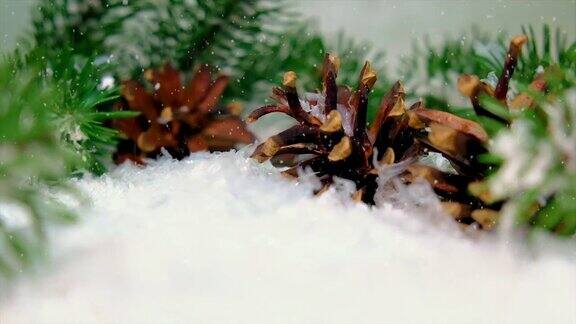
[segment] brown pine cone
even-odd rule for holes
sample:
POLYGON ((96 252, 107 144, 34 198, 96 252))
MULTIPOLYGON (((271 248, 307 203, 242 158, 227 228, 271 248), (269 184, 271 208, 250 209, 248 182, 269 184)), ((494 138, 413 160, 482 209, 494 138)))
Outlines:
POLYGON ((145 71, 144 77, 149 82, 145 85, 137 81, 131 80, 123 82, 121 91, 122 97, 115 107, 120 110, 133 110, 142 113, 136 118, 114 120, 113 127, 119 130, 124 138, 120 142, 114 155, 114 161, 119 164, 128 159, 141 164, 144 158, 154 158, 159 155, 161 147, 165 149, 175 158, 182 159, 192 152, 203 151, 226 151, 234 148, 239 144, 248 144, 254 142, 254 137, 239 116, 242 107, 237 103, 232 103, 225 106, 218 104, 228 82, 228 77, 222 75, 213 80, 210 69, 207 65, 202 65, 184 87, 182 84, 181 73, 167 63, 161 69, 145 71))
POLYGON ((401 83, 397 82, 383 99, 373 125, 368 130, 366 123, 368 95, 377 78, 368 61, 362 69, 356 91, 336 84, 339 61, 337 57, 329 54, 324 61, 323 72, 323 90, 319 93, 307 93, 304 99, 300 98, 296 90, 296 74, 288 71, 284 76, 283 87, 274 89, 273 96, 278 103, 259 108, 248 116, 247 121, 252 122, 269 113, 280 112, 292 117, 299 123, 284 131, 271 137, 256 148, 252 157, 260 162, 275 158, 274 163, 290 167, 283 173, 297 178, 299 168, 310 168, 321 180, 325 186, 317 192, 323 192, 338 177, 354 181, 357 191, 354 198, 373 205, 377 184, 378 170, 383 166, 401 162, 407 167, 400 176, 407 184, 421 177, 430 183, 443 201, 452 204, 446 206, 454 217, 465 222, 472 210, 479 207, 480 201, 466 192, 468 183, 479 178, 481 173, 474 157, 485 151, 484 144, 488 138, 486 132, 476 123, 445 112, 424 108, 422 103, 418 102, 407 108, 404 101, 405 93, 401 83), (419 158, 427 154, 430 150, 438 152, 451 162, 456 174, 450 174, 420 163, 419 158), (470 205, 471 208, 455 210, 461 205, 470 205))

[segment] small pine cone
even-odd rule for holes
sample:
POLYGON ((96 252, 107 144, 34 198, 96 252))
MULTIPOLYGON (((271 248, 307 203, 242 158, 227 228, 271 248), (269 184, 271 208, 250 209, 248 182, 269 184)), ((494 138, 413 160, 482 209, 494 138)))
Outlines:
POLYGON ((113 120, 113 127, 119 130, 124 138, 119 143, 113 160, 119 164, 129 159, 137 163, 143 163, 144 159, 157 157, 161 148, 165 149, 175 158, 182 159, 192 152, 203 151, 226 151, 234 148, 239 144, 249 144, 254 141, 254 137, 239 116, 241 110, 239 104, 234 103, 224 106, 218 104, 228 82, 228 76, 219 76, 213 81, 210 68, 203 64, 185 86, 182 85, 181 73, 169 64, 157 70, 148 70, 143 74, 148 83, 144 85, 137 81, 131 80, 122 83, 122 100, 115 105, 118 110, 133 110, 142 113, 135 118, 113 120))
MULTIPOLYGON (((299 168, 310 168, 321 180, 324 186, 318 193, 324 192, 336 176, 353 181, 358 189, 353 198, 374 205, 374 195, 376 191, 378 171, 383 165, 401 163, 408 166, 401 177, 407 184, 421 177, 430 182, 443 201, 464 204, 475 203, 479 200, 466 194, 467 183, 477 179, 482 172, 477 171, 474 156, 485 152, 484 145, 488 138, 486 133, 478 124, 441 111, 426 109, 420 101, 408 108, 405 104, 405 92, 400 82, 396 83, 382 100, 376 119, 370 128, 366 127, 368 95, 377 78, 376 73, 367 61, 361 72, 357 89, 353 92, 349 87, 337 86, 336 81, 340 59, 328 53, 323 64, 323 90, 319 93, 307 93, 302 100, 296 90, 296 74, 292 72, 285 73, 282 88, 274 88, 273 95, 277 103, 256 109, 248 116, 247 121, 252 122, 269 113, 278 112, 286 114, 297 120, 298 124, 271 137, 256 148, 252 157, 261 163, 271 158, 275 163, 291 167, 282 172, 297 178, 299 168), (429 166, 419 165, 418 160, 430 150, 440 153, 452 163, 458 174, 448 174, 429 166)), ((450 207, 454 210, 458 209, 460 219, 470 218, 469 209, 450 207)))

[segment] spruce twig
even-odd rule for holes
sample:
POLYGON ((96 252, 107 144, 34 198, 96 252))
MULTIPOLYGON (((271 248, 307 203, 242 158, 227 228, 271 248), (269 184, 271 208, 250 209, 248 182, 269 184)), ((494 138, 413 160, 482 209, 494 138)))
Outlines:
POLYGON ((49 189, 69 192, 75 194, 75 191, 63 182, 70 170, 77 167, 81 162, 75 154, 60 140, 54 123, 55 117, 52 111, 46 107, 46 103, 52 102, 53 98, 59 96, 60 89, 54 84, 38 78, 40 70, 39 66, 29 65, 20 68, 20 59, 13 56, 0 59, 0 149, 2 153, 0 160, 0 274, 10 275, 20 271, 42 256, 46 240, 46 224, 54 221, 63 222, 73 221, 76 216, 67 208, 48 193, 49 189), (13 213, 18 209, 23 213, 13 213))

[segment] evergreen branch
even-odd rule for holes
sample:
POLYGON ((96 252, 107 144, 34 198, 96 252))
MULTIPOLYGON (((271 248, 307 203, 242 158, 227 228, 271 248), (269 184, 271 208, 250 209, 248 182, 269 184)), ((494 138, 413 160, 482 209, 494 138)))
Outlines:
POLYGON ((258 0, 241 1, 237 0, 186 1, 174 0, 147 0, 127 2, 120 0, 94 1, 68 0, 52 0, 40 6, 34 21, 34 35, 37 44, 46 44, 54 50, 52 57, 57 56, 59 49, 70 47, 79 55, 86 57, 100 55, 110 59, 116 73, 123 77, 134 77, 140 74, 142 69, 160 66, 169 60, 182 70, 190 69, 200 62, 231 69, 250 52, 250 48, 261 35, 273 36, 264 26, 285 16, 285 1, 269 2, 258 0))
POLYGON ((269 89, 281 79, 284 72, 290 70, 296 72, 299 78, 298 85, 304 89, 312 89, 317 88, 321 81, 321 69, 323 62, 323 53, 333 53, 341 57, 342 64, 338 77, 340 84, 357 84, 357 71, 361 69, 366 59, 370 60, 374 69, 379 72, 379 78, 370 96, 374 100, 369 100, 369 120, 372 120, 379 105, 379 101, 391 85, 391 81, 387 78, 383 52, 375 51, 369 44, 346 37, 343 33, 339 33, 334 41, 326 40, 319 32, 315 25, 309 22, 300 22, 289 27, 278 37, 262 40, 253 45, 251 53, 239 63, 238 70, 242 71, 231 84, 226 95, 230 98, 244 98, 248 101, 263 101, 269 93, 269 89))
POLYGON ((44 47, 50 58, 58 57, 62 49, 72 50, 79 55, 89 57, 95 54, 100 55, 105 53, 103 46, 105 39, 111 34, 118 34, 121 30, 123 21, 133 16, 136 11, 124 10, 125 2, 121 0, 99 0, 95 1, 73 0, 47 0, 39 3, 33 12, 33 33, 34 41, 44 47), (113 19, 108 18, 113 15, 113 19))
MULTIPOLYGON (((422 45, 415 43, 411 55, 403 58, 398 72, 412 90, 412 96, 423 96, 429 106, 448 111, 450 105, 459 102, 458 98, 452 95, 458 76, 465 74, 474 74, 486 79, 491 74, 500 75, 507 48, 506 35, 502 33, 495 37, 481 31, 477 28, 473 28, 471 32, 456 38, 447 38, 438 46, 432 45, 428 39, 422 45)), ((539 71, 551 65, 557 65, 562 69, 572 69, 576 68, 574 64, 576 54, 576 43, 573 39, 569 44, 566 34, 561 29, 557 28, 553 35, 548 25, 543 25, 540 38, 532 26, 522 28, 523 33, 529 36, 528 50, 520 57, 516 70, 512 79, 514 83, 521 82, 530 82, 539 71)))
POLYGON ((446 111, 449 102, 455 101, 452 95, 458 76, 462 74, 473 74, 481 76, 487 76, 489 72, 500 69, 501 55, 505 54, 506 46, 503 41, 504 35, 495 40, 487 34, 482 32, 474 26, 470 32, 456 38, 445 38, 440 45, 433 45, 428 37, 421 43, 414 42, 411 54, 402 58, 399 65, 398 74, 406 83, 412 97, 423 97, 428 107, 433 107, 446 111))
POLYGON ((109 109, 110 103, 118 98, 118 88, 114 86, 106 87, 101 86, 102 75, 101 66, 97 65, 91 60, 83 60, 77 57, 72 56, 64 60, 62 66, 53 68, 57 73, 45 76, 49 82, 53 82, 60 91, 60 96, 55 98, 48 106, 55 115, 55 122, 58 127, 62 140, 70 146, 80 157, 83 162, 81 168, 96 174, 101 174, 106 170, 104 163, 110 160, 110 151, 116 143, 118 136, 118 132, 103 125, 106 120, 123 116, 121 114, 104 111, 109 109))
POLYGON ((41 257, 46 240, 46 225, 51 222, 70 222, 76 218, 73 213, 49 194, 48 190, 66 191, 75 194, 74 190, 62 182, 70 170, 78 165, 79 161, 76 155, 72 152, 59 140, 54 121, 55 117, 45 104, 59 95, 59 89, 51 84, 37 78, 41 69, 35 66, 19 67, 21 63, 15 56, 0 60, 0 152, 0 227, 0 274, 11 275, 34 262, 37 258, 41 257))
MULTIPOLYGON (((514 218, 517 222, 552 231, 560 235, 569 236, 576 234, 576 205, 574 200, 576 189, 576 76, 573 69, 564 69, 553 65, 548 71, 545 78, 548 90, 546 94, 530 89, 528 84, 520 83, 517 87, 536 100, 532 107, 518 111, 507 111, 507 116, 511 121, 511 128, 501 127, 494 137, 494 141, 490 148, 490 155, 499 159, 492 163, 493 171, 487 179, 493 197, 505 201, 503 210, 506 216, 514 218)), ((492 102, 494 109, 506 111, 502 103, 492 102)), ((563 61, 564 66, 572 64, 563 61)))
POLYGON ((29 48, 25 54, 15 53, 13 57, 18 69, 26 69, 32 67, 38 70, 37 81, 50 85, 58 90, 54 95, 49 98, 44 104, 54 118, 60 138, 69 149, 77 154, 83 163, 77 164, 74 172, 89 171, 99 175, 105 171, 104 165, 110 160, 110 150, 116 143, 118 133, 104 125, 107 119, 124 117, 120 114, 109 112, 111 102, 118 98, 118 88, 113 86, 103 88, 101 83, 109 68, 107 64, 96 64, 94 58, 84 58, 71 49, 61 49, 57 57, 50 57, 50 50, 40 46, 26 45, 22 48, 29 48))

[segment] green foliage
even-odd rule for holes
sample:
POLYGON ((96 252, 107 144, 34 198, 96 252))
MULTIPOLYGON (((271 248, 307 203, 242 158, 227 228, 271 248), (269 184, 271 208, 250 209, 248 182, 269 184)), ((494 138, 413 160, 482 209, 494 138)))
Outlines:
POLYGON ((572 40, 569 44, 567 35, 558 28, 555 31, 553 36, 549 26, 543 25, 540 40, 532 26, 522 28, 523 33, 529 37, 529 42, 527 48, 518 63, 518 68, 515 74, 515 80, 520 82, 529 83, 536 75, 541 68, 545 68, 552 65, 556 65, 563 70, 574 70, 576 67, 576 41, 572 40))
MULTIPOLYGON (((489 176, 488 182, 496 198, 506 200, 504 211, 522 223, 526 223, 567 236, 576 235, 576 76, 573 70, 564 70, 552 67, 546 78, 550 93, 545 95, 528 89, 527 85, 518 86, 536 99, 534 108, 509 113, 508 116, 512 123, 510 129, 504 128, 496 135, 490 152, 492 156, 502 158, 495 165, 497 170, 489 176), (536 206, 542 206, 539 210, 536 206)), ((494 108, 498 105, 493 103, 494 108)))
POLYGON ((320 34, 315 26, 308 22, 303 22, 288 28, 278 39, 271 39, 254 44, 252 52, 239 66, 239 70, 246 71, 240 77, 233 81, 227 93, 230 98, 245 98, 254 102, 261 103, 271 92, 271 87, 280 83, 283 73, 287 71, 295 71, 298 76, 298 86, 304 91, 312 91, 321 87, 321 70, 325 54, 330 53, 336 54, 340 57, 341 65, 338 77, 338 84, 357 87, 359 74, 365 61, 369 60, 375 70, 379 72, 379 78, 370 96, 369 107, 369 121, 373 118, 381 99, 391 86, 391 82, 387 77, 384 62, 384 54, 374 50, 369 44, 346 37, 343 33, 339 33, 334 40, 327 40, 320 34))
POLYGON ((566 181, 565 185, 559 190, 555 194, 545 206, 531 221, 537 226, 548 230, 555 231, 560 235, 569 236, 574 235, 576 231, 576 176, 570 174, 566 181))
MULTIPOLYGON (((477 28, 473 28, 470 33, 466 33, 456 38, 447 38, 439 45, 432 45, 429 39, 425 39, 424 44, 414 43, 411 55, 403 58, 398 72, 407 83, 414 96, 423 96, 428 106, 446 110, 454 100, 455 87, 458 76, 462 74, 473 74, 486 79, 492 71, 497 77, 501 74, 508 47, 508 37, 505 33, 501 33, 496 37, 482 32, 477 28)), ((513 77, 513 82, 528 83, 533 80, 538 71, 551 65, 556 65, 565 70, 576 68, 576 44, 574 40, 569 41, 565 32, 558 27, 553 33, 548 25, 543 25, 541 34, 536 33, 532 26, 522 27, 522 33, 529 37, 528 44, 524 48, 513 77)))
POLYGON ((460 74, 474 74, 484 77, 490 72, 495 70, 500 63, 500 53, 505 47, 502 36, 496 39, 474 27, 471 31, 456 38, 447 37, 438 45, 433 45, 430 38, 426 37, 422 43, 414 42, 411 54, 401 59, 398 72, 402 80, 406 82, 411 96, 417 97, 422 96, 428 106, 445 110, 450 100, 450 94, 454 92, 456 81, 460 74))
POLYGON ((118 87, 111 86, 106 88, 101 88, 102 78, 106 76, 105 71, 109 68, 106 63, 96 64, 94 59, 81 57, 73 50, 62 48, 57 56, 51 56, 50 50, 43 47, 26 45, 22 48, 31 48, 23 54, 16 52, 12 56, 18 69, 34 68, 38 70, 36 77, 39 82, 43 82, 59 90, 44 104, 54 117, 54 122, 60 138, 72 151, 79 155, 82 162, 75 167, 74 172, 89 171, 95 174, 102 174, 105 170, 104 163, 109 160, 110 149, 115 143, 117 136, 117 131, 104 126, 106 119, 129 117, 130 114, 123 112, 110 112, 110 103, 118 97, 118 87))
POLYGON ((114 86, 101 87, 102 74, 101 67, 95 64, 93 60, 83 60, 79 57, 71 56, 61 64, 48 63, 48 68, 51 72, 44 76, 47 82, 52 82, 56 88, 60 91, 60 95, 52 100, 48 106, 55 116, 55 124, 60 134, 61 139, 71 147, 80 157, 82 163, 81 168, 96 174, 102 174, 106 169, 104 163, 110 159, 110 152, 117 139, 117 131, 105 126, 104 121, 114 118, 122 118, 134 116, 133 112, 109 112, 109 103, 118 98, 118 88, 114 86))
POLYGON ((126 1, 116 0, 87 1, 83 0, 48 0, 39 1, 32 12, 33 16, 33 24, 32 37, 36 44, 44 49, 45 53, 50 59, 59 57, 62 51, 72 51, 78 55, 85 57, 105 54, 105 44, 109 35, 114 35, 122 32, 124 21, 135 15, 139 10, 131 10, 131 7, 145 7, 150 5, 144 3, 132 4, 128 8, 126 1))
POLYGON ((75 217, 63 204, 52 198, 48 190, 62 190, 74 193, 63 181, 71 168, 75 167, 79 162, 76 155, 67 148, 60 140, 53 121, 55 117, 47 104, 52 102, 53 98, 59 96, 59 90, 52 84, 44 82, 38 78, 39 68, 32 66, 24 68, 18 67, 18 61, 11 57, 0 60, 0 227, 0 273, 8 275, 20 270, 41 254, 45 241, 45 224, 52 221, 67 222, 73 221, 75 217))
POLYGON ((101 74, 98 66, 88 59, 83 60, 68 50, 61 50, 60 56, 49 58, 44 48, 27 46, 30 50, 24 55, 17 52, 3 59, 0 65, 0 150, 0 246, 0 272, 11 274, 30 264, 42 255, 45 247, 46 224, 54 220, 69 222, 75 219, 75 214, 50 195, 53 190, 69 192, 77 197, 78 193, 65 182, 69 175, 87 170, 98 174, 104 171, 102 160, 109 159, 109 145, 114 143, 117 131, 104 127, 103 122, 108 119, 126 117, 126 113, 100 111, 100 107, 116 97, 117 89, 99 89, 101 74))
POLYGON ((490 70, 488 65, 482 60, 478 60, 480 50, 473 45, 480 43, 487 45, 492 41, 489 35, 481 33, 477 28, 473 28, 469 35, 463 35, 457 38, 447 38, 442 41, 440 46, 433 45, 429 37, 425 37, 423 43, 415 42, 413 43, 411 56, 402 57, 400 67, 400 73, 405 79, 410 80, 416 79, 423 69, 425 78, 417 81, 424 82, 428 79, 438 78, 447 83, 453 81, 451 73, 455 72, 459 74, 464 73, 478 73, 484 71, 486 75, 490 70))
POLYGON ((197 63, 207 63, 224 68, 234 69, 237 64, 250 54, 253 44, 257 43, 259 38, 276 37, 274 32, 265 28, 267 24, 277 24, 285 15, 285 1, 270 2, 257 0, 240 1, 236 0, 184 1, 178 0, 153 0, 131 1, 115 0, 93 1, 71 0, 51 0, 41 4, 34 22, 34 35, 37 43, 53 46, 56 53, 63 47, 72 47, 77 54, 87 57, 94 55, 101 55, 109 58, 114 65, 115 71, 124 77, 139 76, 144 68, 160 66, 169 60, 180 69, 189 70, 197 63))

